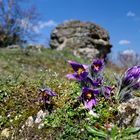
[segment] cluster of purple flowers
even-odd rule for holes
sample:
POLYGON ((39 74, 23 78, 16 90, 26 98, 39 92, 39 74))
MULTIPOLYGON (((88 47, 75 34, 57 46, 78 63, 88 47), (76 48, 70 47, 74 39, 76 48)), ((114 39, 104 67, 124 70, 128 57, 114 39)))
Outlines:
POLYGON ((101 74, 102 69, 103 71, 104 65, 104 61, 101 59, 94 59, 91 64, 91 65, 83 65, 76 62, 70 60, 70 61, 67 62, 73 67, 74 73, 66 75, 66 78, 76 80, 81 83, 82 88, 81 95, 77 99, 83 102, 86 109, 91 110, 92 110, 93 106, 96 106, 96 97, 99 95, 103 95, 107 100, 110 96, 110 94, 112 90, 112 88, 108 86, 103 85, 103 78, 101 74))
MULTIPOLYGON (((109 99, 111 95, 111 91, 114 89, 112 87, 105 85, 104 84, 104 80, 102 75, 102 71, 104 67, 104 61, 101 59, 94 59, 90 65, 80 64, 74 61, 69 60, 68 63, 70 64, 74 71, 75 72, 71 74, 67 74, 65 77, 69 79, 72 79, 78 81, 81 85, 81 94, 77 99, 80 101, 82 101, 86 109, 91 110, 92 110, 93 106, 96 106, 97 102, 96 98, 100 95, 104 96, 107 99, 109 99)), ((132 91, 136 90, 140 90, 140 66, 133 66, 133 67, 128 69, 121 78, 117 78, 118 84, 118 92, 116 92, 115 97, 119 102, 123 101, 124 100, 132 95, 132 91)), ((57 96, 57 94, 47 87, 39 89, 38 100, 42 102, 46 105, 50 104, 50 97, 57 96)))

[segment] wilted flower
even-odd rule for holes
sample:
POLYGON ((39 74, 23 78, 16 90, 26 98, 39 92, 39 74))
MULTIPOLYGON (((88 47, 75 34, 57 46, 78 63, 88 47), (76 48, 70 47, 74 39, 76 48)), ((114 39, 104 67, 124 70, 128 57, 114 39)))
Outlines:
POLYGON ((53 96, 54 96, 58 95, 47 87, 39 89, 39 96, 38 94, 39 98, 38 97, 39 101, 42 101, 46 104, 47 103, 49 103, 49 98, 53 96))
POLYGON ((96 105, 96 100, 95 96, 100 92, 98 90, 94 90, 90 88, 84 87, 82 88, 82 92, 81 96, 78 97, 79 99, 83 101, 85 108, 89 109, 89 110, 93 109, 91 108, 96 105))
POLYGON ((72 79, 80 81, 86 78, 87 78, 88 72, 86 70, 87 66, 85 65, 80 64, 76 62, 69 60, 68 62, 72 67, 75 72, 76 73, 71 74, 67 74, 65 77, 69 79, 72 79))
POLYGON ((95 59, 92 61, 91 68, 91 72, 93 73, 97 73, 101 71, 104 67, 104 61, 101 59, 95 59))
POLYGON ((122 83, 121 87, 123 88, 127 86, 128 86, 130 87, 128 88, 133 87, 137 88, 135 87, 139 88, 140 78, 140 66, 135 66, 133 67, 128 69, 125 73, 122 79, 122 83))

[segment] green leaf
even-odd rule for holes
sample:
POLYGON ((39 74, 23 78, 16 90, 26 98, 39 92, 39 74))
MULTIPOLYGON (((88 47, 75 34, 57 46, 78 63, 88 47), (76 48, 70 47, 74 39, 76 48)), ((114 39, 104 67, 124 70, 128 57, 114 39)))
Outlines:
POLYGON ((131 134, 136 133, 139 131, 140 131, 140 127, 130 127, 128 128, 123 130, 122 132, 122 136, 126 136, 131 134))
POLYGON ((111 131, 111 138, 115 139, 115 138, 117 135, 118 131, 117 126, 114 126, 111 131))
POLYGON ((95 128, 91 128, 90 126, 86 126, 87 131, 95 135, 96 136, 104 138, 107 138, 107 134, 104 132, 95 128))

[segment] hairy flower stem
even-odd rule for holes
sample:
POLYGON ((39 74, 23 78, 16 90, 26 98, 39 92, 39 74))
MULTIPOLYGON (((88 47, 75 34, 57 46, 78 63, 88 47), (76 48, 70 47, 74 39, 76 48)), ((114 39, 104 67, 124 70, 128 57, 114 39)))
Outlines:
POLYGON ((120 98, 121 94, 120 95, 122 88, 121 90, 121 86, 119 86, 118 90, 115 96, 115 99, 119 102, 120 102, 120 98))

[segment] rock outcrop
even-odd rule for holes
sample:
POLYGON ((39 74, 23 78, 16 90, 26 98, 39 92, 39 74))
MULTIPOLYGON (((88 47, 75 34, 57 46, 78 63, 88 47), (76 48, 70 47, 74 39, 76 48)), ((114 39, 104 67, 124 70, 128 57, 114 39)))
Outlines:
POLYGON ((83 56, 87 58, 99 57, 104 58, 106 57, 108 53, 110 53, 112 45, 110 43, 109 39, 110 39, 109 35, 107 31, 101 27, 93 23, 89 22, 83 22, 79 21, 75 20, 77 21, 68 21, 64 23, 59 25, 52 31, 50 41, 50 47, 54 49, 61 50, 62 50, 65 48, 69 48, 75 55, 79 56, 83 56))
POLYGON ((124 127, 129 126, 136 127, 140 127, 140 98, 138 97, 134 97, 136 98, 133 98, 129 100, 126 102, 121 103, 118 108, 119 114, 119 122, 118 120, 119 125, 123 126, 124 127))

